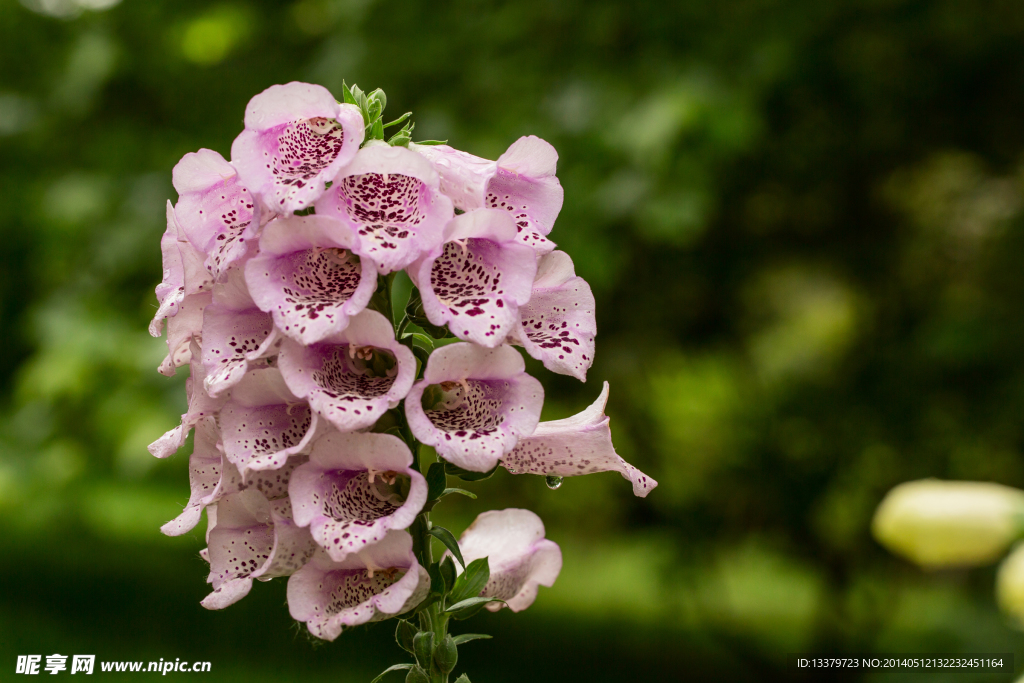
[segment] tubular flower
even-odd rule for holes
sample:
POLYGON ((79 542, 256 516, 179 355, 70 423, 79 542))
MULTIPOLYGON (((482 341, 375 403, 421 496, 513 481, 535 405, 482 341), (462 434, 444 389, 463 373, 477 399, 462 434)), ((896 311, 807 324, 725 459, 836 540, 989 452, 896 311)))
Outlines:
POLYGON ((260 309, 271 314, 278 329, 287 336, 303 344, 311 344, 344 330, 352 316, 365 308, 377 287, 377 269, 371 260, 358 258, 354 253, 358 240, 342 222, 325 216, 300 216, 275 220, 265 228, 260 238, 259 253, 245 264, 245 279, 251 296, 260 309))
POLYGON ((410 526, 426 501, 427 485, 423 476, 412 468, 413 454, 402 440, 390 434, 358 433, 345 434, 334 432, 326 435, 315 443, 308 462, 295 470, 289 485, 289 494, 293 503, 295 524, 309 527, 313 537, 335 562, 341 562, 349 555, 380 541, 392 529, 404 529, 410 526))
POLYGON ((308 401, 312 409, 340 431, 345 432, 371 427, 385 411, 396 406, 409 391, 415 377, 416 363, 412 351, 395 341, 393 327, 384 316, 375 311, 367 310, 354 317, 345 331, 318 344, 306 346, 287 340, 283 343, 279 359, 280 371, 290 390, 298 397, 308 401))
POLYGON ((430 587, 430 577, 417 561, 412 549, 412 537, 404 531, 392 531, 381 541, 348 556, 342 562, 334 562, 324 549, 318 549, 311 560, 288 580, 287 597, 291 617, 306 623, 312 635, 328 640, 335 640, 343 628, 378 620, 404 612, 423 601, 430 587))
POLYGON ((289 392, 277 368, 265 367, 250 370, 234 389, 220 412, 220 420, 225 456, 248 479, 250 470, 278 469, 284 466, 290 456, 306 452, 317 432, 317 418, 307 405, 289 392))
POLYGON ((202 149, 197 152, 186 154, 173 170, 173 184, 179 195, 179 200, 174 210, 186 239, 200 252, 206 255, 205 266, 215 280, 219 280, 227 269, 246 254, 247 241, 254 237, 259 226, 259 211, 248 191, 239 184, 236 170, 215 151, 202 149))
POLYGON ((205 417, 215 415, 224 403, 224 398, 214 398, 209 396, 204 389, 205 372, 200 361, 200 352, 196 342, 192 341, 191 375, 186 381, 186 390, 188 397, 188 411, 182 415, 181 424, 167 432, 148 447, 151 454, 159 458, 166 458, 175 453, 185 442, 191 429, 205 417))
POLYGON ((307 529, 295 525, 291 518, 291 506, 288 500, 269 501, 258 491, 247 491, 226 497, 217 503, 216 521, 208 532, 208 558, 212 569, 208 580, 213 586, 214 591, 200 602, 207 609, 223 609, 247 595, 251 589, 253 579, 292 575, 310 559, 316 547, 307 529))
POLYGON ((595 402, 584 411, 569 418, 539 423, 533 434, 520 440, 516 447, 502 459, 501 463, 511 474, 534 474, 563 477, 610 471, 618 472, 632 483, 634 495, 644 498, 658 483, 621 458, 616 452, 612 443, 608 417, 604 412, 609 393, 609 384, 605 382, 601 393, 595 402))
POLYGON ((285 85, 274 85, 250 100, 245 112, 245 129, 234 141, 231 151, 233 162, 241 181, 270 210, 284 215, 306 208, 320 197, 329 181, 355 156, 365 136, 363 117, 357 107, 337 103, 329 91, 318 85, 293 82, 285 85))
POLYGON ((194 450, 189 460, 190 498, 183 511, 179 516, 162 526, 160 531, 169 536, 178 536, 194 528, 198 523, 204 508, 215 501, 221 479, 222 453, 218 447, 219 433, 215 418, 211 416, 203 419, 195 428, 194 450))
POLYGON ((211 301, 213 281, 203 265, 204 255, 195 249, 186 239, 169 200, 167 206, 167 228, 160 242, 163 254, 164 278, 156 290, 160 306, 148 329, 153 337, 160 337, 163 320, 167 320, 167 336, 168 354, 157 370, 168 377, 174 375, 176 368, 188 363, 191 358, 190 347, 193 337, 201 336, 203 309, 211 301))
POLYGON ((419 289, 425 313, 432 324, 439 326, 449 325, 451 332, 461 339, 492 348, 502 344, 519 319, 519 307, 530 299, 532 283, 537 266, 534 250, 514 240, 517 234, 515 223, 506 212, 483 209, 457 216, 446 226, 444 242, 410 270, 419 289))
POLYGON ((573 264, 569 256, 562 251, 553 251, 539 259, 529 302, 519 308, 519 321, 511 338, 514 343, 521 344, 532 357, 541 361, 548 370, 561 374, 570 375, 584 381, 594 358, 596 333, 595 302, 590 286, 581 278, 575 275, 573 264))
POLYGON ((551 231, 563 203, 563 190, 556 176, 557 152, 548 142, 534 136, 525 136, 513 143, 497 161, 488 161, 445 145, 411 145, 410 147, 430 160, 439 174, 442 191, 453 200, 455 207, 467 212, 481 208, 494 208, 510 212, 518 228, 518 240, 532 247, 539 253, 548 253, 556 246, 545 237, 551 231))
POLYGON ((491 350, 463 342, 438 348, 430 357, 422 380, 411 387, 405 404, 409 427, 418 440, 434 447, 441 457, 466 470, 485 472, 493 468, 501 457, 513 449, 519 439, 533 433, 538 423, 544 394, 541 384, 526 373, 523 358, 512 348, 506 345, 491 350))
POLYGON ((373 261, 383 275, 406 267, 441 242, 443 228, 454 214, 451 200, 439 191, 439 178, 431 165, 420 156, 402 147, 392 147, 383 144, 364 147, 350 164, 341 171, 331 187, 316 204, 316 214, 337 217, 348 225, 359 237, 359 255, 373 261))
MULTIPOLYGON (((530 606, 536 598, 539 586, 552 587, 562 568, 562 552, 557 544, 545 538, 545 529, 542 521, 534 512, 522 509, 507 509, 481 513, 459 539, 460 548, 467 563, 486 556, 491 576, 479 595, 503 600, 513 612, 519 612, 530 606)), ((501 602, 487 603, 487 609, 497 611, 503 606, 501 602)))
POLYGON ((204 387, 210 396, 217 396, 239 382, 248 370, 250 363, 275 353, 281 338, 273 324, 272 317, 258 308, 246 290, 241 269, 231 269, 226 282, 215 285, 212 303, 205 308, 203 318, 203 337, 202 360, 206 374, 204 387))

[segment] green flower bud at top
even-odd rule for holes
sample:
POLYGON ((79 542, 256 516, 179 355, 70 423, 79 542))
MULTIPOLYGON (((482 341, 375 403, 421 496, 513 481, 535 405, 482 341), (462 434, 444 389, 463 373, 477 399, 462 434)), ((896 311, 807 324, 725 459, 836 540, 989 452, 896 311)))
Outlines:
POLYGON ((946 566, 976 566, 994 562, 1021 533, 1024 519, 1024 491, 992 483, 970 482, 949 482, 930 479, 904 483, 890 491, 877 509, 872 525, 872 531, 876 539, 890 550, 924 567, 935 568, 946 566))
POLYGON ((419 665, 426 669, 430 667, 431 660, 434 647, 434 633, 430 631, 417 633, 413 640, 414 654, 419 665))
POLYGON ((996 594, 997 602, 1001 610, 1012 618, 1020 626, 1024 627, 1024 544, 1018 544, 1000 566, 996 577, 996 594))
POLYGON ((450 633, 438 645, 434 653, 434 661, 438 669, 444 674, 450 673, 454 668, 458 659, 458 654, 457 647, 450 633))

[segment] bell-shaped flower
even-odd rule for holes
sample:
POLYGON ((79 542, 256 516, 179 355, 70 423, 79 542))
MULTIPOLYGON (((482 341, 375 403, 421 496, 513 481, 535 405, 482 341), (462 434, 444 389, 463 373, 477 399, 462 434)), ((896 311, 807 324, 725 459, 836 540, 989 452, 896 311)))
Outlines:
POLYGON ((160 528, 168 536, 176 536, 186 533, 196 526, 203 510, 216 504, 221 498, 250 489, 258 491, 271 501, 287 498, 289 481, 294 470, 308 460, 307 456, 299 455, 290 457, 281 469, 250 472, 246 481, 238 470, 224 455, 218 426, 214 417, 206 417, 196 426, 195 448, 189 462, 191 493, 189 501, 180 515, 160 528))
POLYGON ((444 227, 454 214, 452 203, 439 189, 438 174, 424 158, 400 146, 391 147, 382 143, 368 145, 359 151, 352 163, 342 170, 331 187, 316 204, 316 215, 334 216, 345 222, 359 237, 359 255, 373 260, 383 275, 404 268, 440 243, 444 227))
POLYGON ((531 297, 527 303, 519 307, 519 321, 510 339, 511 343, 522 345, 530 356, 542 361, 548 370, 561 374, 570 375, 584 381, 594 358, 596 333, 595 300, 590 287, 585 280, 575 275, 572 261, 565 252, 554 251, 539 258, 531 297))
POLYGON ((392 530, 404 529, 410 526, 426 502, 427 485, 423 476, 412 468, 413 454, 402 440, 392 434, 331 432, 317 440, 313 446, 308 462, 298 467, 290 479, 289 490, 296 524, 309 527, 313 537, 334 561, 342 561, 349 555, 380 541, 392 530))
POLYGON ((228 460, 237 467, 248 481, 250 471, 282 468, 291 456, 306 452, 317 432, 317 417, 305 402, 301 401, 289 391, 276 367, 258 367, 248 371, 241 381, 233 388, 219 415, 224 451, 228 460))
POLYGON ((245 277, 250 295, 260 309, 271 314, 275 324, 282 333, 303 344, 311 344, 344 330, 351 317, 366 307, 377 287, 377 269, 371 260, 358 257, 353 253, 358 241, 349 228, 336 218, 314 215, 278 219, 267 225, 260 238, 258 254, 245 263, 245 277))
POLYGON ((149 452, 157 458, 166 458, 175 453, 185 442, 191 429, 205 417, 215 415, 224 403, 224 397, 215 398, 208 395, 204 388, 205 371, 200 359, 200 349, 193 339, 191 343, 191 375, 186 381, 186 391, 188 398, 188 411, 182 415, 181 424, 167 432, 148 447, 149 452))
POLYGON ((172 376, 177 368, 191 361, 190 345, 194 337, 201 338, 203 309, 211 301, 213 281, 203 264, 205 256, 193 247, 185 237, 172 206, 168 200, 166 209, 167 227, 161 241, 163 260, 163 281, 155 289, 160 306, 149 327, 150 335, 160 337, 163 320, 167 320, 167 336, 168 354, 158 369, 161 374, 172 376))
POLYGON ((204 385, 210 396, 217 396, 239 382, 248 370, 249 363, 276 353, 281 338, 273 324, 272 316, 258 308, 247 292, 242 269, 229 270, 224 282, 215 284, 212 303, 205 308, 202 331, 203 335, 202 360, 206 373, 204 385))
POLYGON ((541 422, 530 436, 523 438, 511 452, 502 458, 502 464, 511 474, 533 474, 562 477, 573 476, 609 471, 618 472, 632 484, 634 495, 644 497, 657 486, 657 482, 621 458, 616 452, 611 440, 610 419, 604 412, 609 393, 609 386, 606 381, 597 400, 583 412, 565 419, 541 422))
POLYGON ((440 174, 442 191, 453 200, 455 207, 467 212, 480 208, 494 208, 509 211, 517 225, 519 241, 532 247, 540 253, 550 252, 555 246, 546 237, 550 232, 563 204, 563 190, 556 176, 557 152, 548 142, 534 136, 519 138, 497 161, 489 161, 455 149, 446 145, 409 145, 412 149, 429 159, 440 174))
POLYGON ((180 197, 174 210, 186 238, 198 250, 206 255, 205 266, 215 280, 219 280, 227 269, 247 253, 247 241, 255 237, 260 223, 259 210, 248 191, 239 183, 236 170, 217 152, 203 148, 197 152, 186 154, 173 169, 173 184, 180 197))
POLYGON ((417 562, 413 549, 412 537, 405 531, 392 531, 382 540, 336 562, 322 549, 317 550, 312 559, 288 580, 287 599, 291 616, 295 619, 306 623, 311 634, 322 639, 335 640, 343 628, 380 620, 408 611, 424 600, 429 590, 430 579, 426 570, 417 562))
MULTIPOLYGON (((513 612, 519 612, 530 606, 536 598, 539 586, 552 587, 562 568, 562 555, 558 544, 545 538, 545 528, 540 518, 530 510, 512 508, 498 511, 490 511, 480 514, 459 539, 459 546, 466 564, 486 556, 490 572, 490 579, 479 595, 503 600, 513 612)), ((485 605, 491 611, 496 611, 505 606, 498 601, 485 605)))
POLYGON ((448 325, 452 333, 458 338, 492 348, 501 344, 519 321, 519 307, 529 300, 537 264, 536 254, 532 249, 516 241, 516 224, 506 212, 483 209, 456 216, 446 227, 444 242, 409 270, 419 289, 424 311, 432 324, 439 326, 448 325))
POLYGON ((544 397, 543 387, 536 379, 526 374, 522 356, 510 346, 489 349, 461 341, 436 349, 429 358, 422 380, 412 387, 405 402, 406 414, 410 428, 419 441, 434 447, 442 458, 466 470, 485 472, 493 468, 502 456, 511 451, 520 439, 533 433, 538 423, 544 397))
POLYGON ((291 576, 313 556, 316 546, 307 529, 295 525, 291 518, 291 505, 287 499, 269 501, 259 491, 249 490, 223 498, 217 503, 215 521, 208 535, 208 560, 211 566, 209 580, 214 590, 200 602, 207 609, 223 609, 247 595, 251 589, 253 579, 268 579, 279 576, 291 576))
POLYGON ((364 121, 358 107, 337 103, 329 91, 318 85, 293 82, 285 85, 274 85, 251 99, 246 108, 244 121, 245 129, 233 142, 231 150, 232 160, 241 181, 269 210, 279 214, 290 214, 311 205, 324 191, 326 182, 331 181, 342 167, 352 160, 365 136, 364 121))
POLYGON ((308 401, 313 410, 343 432, 367 428, 373 425, 385 411, 396 406, 408 393, 415 377, 416 363, 413 352, 395 340, 393 327, 384 316, 374 310, 365 310, 351 319, 349 326, 342 332, 308 347, 287 339, 283 342, 278 359, 278 366, 289 389, 299 398, 308 401))

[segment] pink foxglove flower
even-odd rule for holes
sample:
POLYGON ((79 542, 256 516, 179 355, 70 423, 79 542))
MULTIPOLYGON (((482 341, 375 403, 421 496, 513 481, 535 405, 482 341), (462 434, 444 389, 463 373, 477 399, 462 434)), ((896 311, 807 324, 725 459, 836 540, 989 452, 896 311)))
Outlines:
POLYGON ((290 613, 296 620, 305 622, 312 635, 328 640, 335 640, 343 628, 378 620, 402 613, 423 601, 429 589, 430 580, 426 570, 418 564, 412 549, 412 537, 404 531, 393 531, 383 540, 347 557, 343 562, 334 562, 324 550, 318 550, 310 561, 288 580, 287 597, 290 613))
MULTIPOLYGON (((486 556, 490 570, 490 579, 479 595, 503 600, 513 612, 519 612, 530 606, 536 598, 539 586, 552 587, 562 568, 562 555, 558 544, 545 538, 545 529, 542 521, 535 513, 522 509, 507 509, 481 513, 459 539, 460 548, 466 563, 486 556)), ((501 602, 487 603, 487 610, 496 611, 504 606, 501 602)))
POLYGON ((519 307, 530 299, 537 258, 532 249, 516 241, 516 225, 508 213, 491 209, 481 209, 454 217, 445 230, 445 242, 409 270, 419 289, 424 311, 432 324, 439 326, 448 325, 452 333, 461 339, 492 348, 501 344, 519 321, 519 307))
POLYGON ((413 454, 401 439, 389 434, 332 432, 325 435, 314 444, 309 461, 295 470, 288 487, 296 524, 309 527, 313 537, 334 561, 341 562, 348 556, 382 540, 389 531, 408 528, 427 501, 427 485, 423 476, 412 468, 413 454), (408 486, 406 494, 402 493, 404 484, 408 486))
POLYGON ((241 181, 269 210, 282 214, 288 214, 307 207, 319 198, 328 182, 354 157, 365 136, 363 119, 358 107, 337 103, 331 93, 322 86, 294 82, 284 85, 274 85, 250 100, 245 112, 245 129, 234 141, 231 151, 233 163, 241 181))
POLYGON ((540 382, 525 373, 525 364, 518 352, 510 346, 487 349, 473 344, 461 342, 438 348, 430 357, 422 380, 413 386, 406 399, 405 405, 409 426, 418 440, 434 447, 441 457, 466 470, 485 472, 493 468, 502 456, 511 451, 520 439, 533 433, 538 423, 544 395, 540 382))
POLYGON ((214 285, 213 302, 204 309, 202 333, 203 337, 202 360, 206 373, 204 386, 208 394, 215 397, 238 383, 249 369, 249 363, 274 354, 280 343, 280 336, 273 324, 272 316, 258 308, 246 289, 242 270, 236 267, 228 273, 225 282, 214 285))
POLYGON ((584 381, 594 358, 596 333, 595 302, 590 286, 581 278, 575 275, 572 260, 562 251, 554 251, 540 258, 530 300, 519 308, 520 319, 512 338, 514 343, 521 344, 532 357, 542 361, 548 370, 561 374, 570 375, 584 381))
POLYGON ((217 503, 216 521, 208 533, 208 557, 211 567, 209 581, 213 586, 214 591, 200 602, 207 609, 222 609, 238 601, 251 590, 253 579, 292 575, 312 557, 316 547, 307 529, 295 525, 291 518, 291 507, 288 500, 269 501, 258 491, 251 490, 226 497, 217 503))
POLYGON ((316 204, 317 215, 337 217, 349 225, 359 238, 359 255, 375 262, 381 274, 387 274, 406 267, 426 252, 440 244, 444 227, 454 214, 451 200, 440 192, 438 175, 424 158, 402 147, 391 147, 381 144, 369 144, 360 151, 352 162, 339 173, 332 186, 316 204))
POLYGON ((545 237, 551 230, 563 204, 563 190, 556 176, 557 152, 548 142, 534 136, 519 138, 497 161, 489 161, 455 149, 447 145, 411 145, 410 147, 429 159, 440 174, 442 191, 453 200, 455 207, 467 212, 480 208, 494 208, 509 211, 517 224, 519 241, 532 247, 540 253, 550 252, 556 246, 545 237))
POLYGON ((206 149, 202 149, 198 152, 186 154, 173 170, 173 184, 180 197, 174 210, 185 237, 198 251, 206 255, 205 266, 215 280, 219 280, 226 270, 245 255, 248 241, 254 237, 259 226, 259 212, 249 192, 239 184, 236 171, 219 153, 206 149))
POLYGON ((327 420, 339 431, 346 432, 371 427, 389 408, 394 408, 409 391, 416 373, 416 361, 409 348, 395 341, 393 326, 382 314, 368 309, 354 317, 344 331, 308 347, 287 339, 283 344, 278 363, 283 377, 289 388, 297 397, 307 400, 314 411, 327 420))
POLYGON ((190 497, 183 511, 178 517, 161 527, 162 532, 170 536, 178 536, 194 528, 198 523, 204 508, 215 501, 221 479, 222 453, 218 447, 219 433, 215 417, 205 417, 195 428, 194 449, 189 461, 190 497))
POLYGON ((634 495, 644 498, 658 483, 617 455, 612 443, 608 417, 604 412, 609 393, 609 384, 605 382, 601 394, 594 403, 581 413, 565 419, 539 423, 533 434, 520 440, 512 452, 502 458, 502 463, 512 474, 535 474, 564 477, 608 471, 618 472, 633 485, 634 495))
POLYGON ((216 398, 210 397, 204 389, 205 372, 200 359, 198 344, 192 339, 191 344, 191 375, 186 381, 186 390, 188 397, 188 410, 182 417, 180 425, 168 431, 149 446, 150 453, 159 458, 165 458, 174 454, 185 442, 191 429, 205 417, 215 415, 224 403, 224 397, 216 398))
POLYGON ((227 458, 248 479, 250 470, 279 469, 285 465, 289 457, 306 451, 317 433, 317 418, 306 403, 301 401, 288 390, 277 367, 264 367, 251 369, 231 392, 230 398, 219 412, 224 451, 227 458))
POLYGON ((156 290, 160 306, 149 328, 150 334, 155 337, 160 337, 163 320, 167 320, 167 336, 168 354, 158 369, 161 374, 172 376, 177 368, 191 361, 191 343, 194 337, 201 337, 203 309, 212 299, 213 280, 203 264, 204 254, 195 249, 185 237, 172 206, 168 200, 167 205, 167 227, 161 242, 164 272, 163 280, 156 290))
POLYGON ((337 219, 321 216, 298 216, 278 219, 266 226, 259 240, 259 253, 245 264, 245 278, 250 294, 260 309, 271 314, 277 327, 282 333, 303 344, 310 344, 342 331, 348 324, 349 318, 365 308, 377 287, 377 269, 371 260, 360 258, 353 253, 359 241, 347 226, 337 219))

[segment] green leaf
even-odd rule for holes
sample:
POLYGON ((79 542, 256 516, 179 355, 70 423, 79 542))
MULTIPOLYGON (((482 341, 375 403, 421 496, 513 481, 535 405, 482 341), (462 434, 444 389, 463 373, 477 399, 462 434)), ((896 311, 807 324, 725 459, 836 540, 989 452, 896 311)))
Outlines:
POLYGON ((414 669, 417 665, 410 663, 404 663, 402 664, 397 664, 390 667, 375 678, 371 683, 377 683, 383 679, 386 674, 395 671, 414 669))
POLYGON ((497 598, 479 597, 472 597, 458 602, 447 608, 444 612, 450 614, 456 619, 462 620, 473 616, 483 608, 486 604, 494 602, 500 602, 504 603, 504 601, 497 598))
POLYGON ((406 314, 412 322, 421 328, 428 334, 435 339, 441 339, 451 336, 447 327, 433 325, 427 317, 423 307, 422 300, 418 288, 414 287, 411 292, 409 300, 406 306, 406 314))
POLYGON ((426 479, 428 486, 427 500, 434 500, 440 497, 447 490, 446 487, 447 480, 443 463, 439 462, 435 462, 430 465, 427 472, 426 479))
POLYGON ((466 674, 462 674, 455 682, 456 683, 472 683, 466 674))
POLYGON ((379 103, 381 111, 385 110, 387 103, 387 98, 385 93, 382 89, 378 88, 368 95, 370 99, 379 103))
POLYGON ((466 565, 464 561, 457 541, 453 534, 446 528, 438 526, 434 526, 429 530, 429 534, 441 541, 452 553, 461 565, 466 569, 466 565))
POLYGON ((485 480, 493 476, 499 466, 497 464, 490 470, 486 472, 477 472, 466 470, 446 461, 445 466, 445 473, 455 476, 465 481, 478 481, 485 480))
POLYGON ((472 499, 477 499, 478 496, 474 493, 470 491, 464 489, 458 488, 445 488, 439 497, 442 498, 449 495, 456 494, 462 495, 468 497, 472 499))
POLYGON ((447 144, 448 140, 437 141, 439 140, 424 140, 426 141, 421 141, 414 143, 420 145, 440 145, 447 144))
POLYGON ((377 140, 383 140, 384 138, 383 127, 382 129, 381 121, 378 113, 378 118, 374 119, 370 131, 370 138, 377 140))
POLYGON ((439 563, 435 562, 430 565, 428 569, 428 574, 431 580, 430 590, 432 594, 436 594, 441 595, 445 593, 445 585, 443 577, 440 572, 439 563))
POLYGON ((421 631, 414 636, 413 643, 414 651, 417 661, 422 668, 429 669, 434 648, 435 642, 435 634, 431 631, 421 631))
POLYGON ((479 595, 489 580, 489 564, 487 558, 481 558, 471 562, 463 573, 459 576, 449 597, 453 604, 479 595))
POLYGON ((405 114, 391 122, 383 125, 383 128, 386 129, 393 126, 403 122, 412 115, 412 112, 406 112, 405 114))
POLYGON ((452 637, 456 645, 461 645, 474 640, 485 639, 491 639, 492 635, 482 634, 463 634, 452 637))
POLYGON ((406 620, 400 618, 396 629, 395 638, 400 647, 410 653, 414 653, 413 644, 413 639, 418 631, 418 629, 406 620))
POLYGON ((353 95, 351 88, 343 81, 343 99, 344 103, 349 104, 356 105, 357 102, 353 95))

